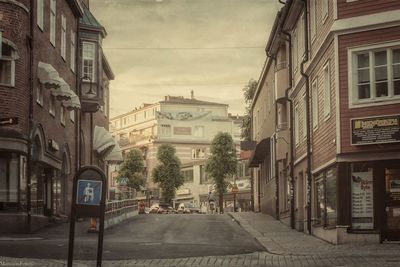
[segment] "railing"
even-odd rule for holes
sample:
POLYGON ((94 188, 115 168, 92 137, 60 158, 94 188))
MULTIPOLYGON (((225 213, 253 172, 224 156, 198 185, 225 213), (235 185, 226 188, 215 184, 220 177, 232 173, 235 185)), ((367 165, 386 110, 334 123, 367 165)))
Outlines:
POLYGON ((126 200, 114 201, 106 203, 106 213, 105 211, 106 218, 114 217, 130 212, 137 210, 137 200, 135 199, 124 199, 126 200))

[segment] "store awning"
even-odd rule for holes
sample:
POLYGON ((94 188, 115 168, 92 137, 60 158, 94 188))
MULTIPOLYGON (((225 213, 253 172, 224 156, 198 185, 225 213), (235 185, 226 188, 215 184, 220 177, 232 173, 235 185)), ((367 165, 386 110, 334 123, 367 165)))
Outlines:
POLYGON ((103 127, 95 126, 94 132, 93 149, 103 157, 105 157, 112 151, 116 144, 111 134, 103 127))
POLYGON ((110 163, 119 163, 123 162, 122 150, 121 149, 117 142, 114 139, 115 145, 111 152, 106 156, 104 160, 109 162, 110 163))
POLYGON ((80 101, 78 96, 71 90, 72 94, 71 98, 68 100, 66 100, 62 101, 62 105, 69 110, 73 110, 80 109, 81 107, 80 101))
POLYGON ((266 138, 257 143, 255 150, 252 152, 249 163, 249 167, 259 167, 259 164, 261 164, 266 156, 269 155, 270 151, 270 138, 266 138))
POLYGON ((58 73, 54 68, 52 65, 46 63, 40 62, 38 64, 38 69, 37 76, 41 84, 42 84, 48 89, 55 88, 59 88, 61 85, 61 80, 58 73))
POLYGON ((51 89, 51 94, 61 101, 62 100, 67 100, 71 99, 72 96, 76 95, 70 88, 70 87, 62 78, 58 78, 60 79, 60 86, 57 88, 55 88, 51 89))

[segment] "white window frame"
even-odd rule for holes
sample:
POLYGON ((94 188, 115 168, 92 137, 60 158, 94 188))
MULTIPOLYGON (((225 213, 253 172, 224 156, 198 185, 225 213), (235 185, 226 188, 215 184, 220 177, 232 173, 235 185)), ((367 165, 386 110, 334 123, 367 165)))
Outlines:
POLYGON ((324 24, 327 19, 329 14, 329 0, 322 0, 321 3, 322 4, 321 11, 321 15, 322 21, 324 24))
POLYGON ((65 117, 66 110, 64 106, 62 105, 60 105, 60 121, 61 125, 65 126, 66 122, 65 117))
POLYGON ((307 101, 306 96, 304 93, 302 100, 303 104, 302 121, 303 119, 302 128, 302 138, 305 139, 307 134, 307 101))
POLYGON ((295 138, 295 142, 296 146, 299 145, 300 140, 299 129, 299 107, 297 103, 296 102, 294 109, 294 126, 295 138))
POLYGON ((352 48, 348 49, 348 77, 349 99, 349 108, 355 108, 373 106, 377 106, 391 104, 400 103, 400 96, 394 96, 393 77, 393 67, 392 49, 400 49, 400 42, 398 41, 396 42, 391 42, 378 44, 367 46, 352 48), (371 55, 373 52, 381 50, 391 51, 386 53, 388 58, 387 64, 388 86, 388 97, 376 97, 375 78, 374 65, 374 61, 371 61, 371 55), (368 52, 370 56, 370 82, 371 90, 370 88, 371 98, 359 100, 358 98, 357 75, 357 55, 360 54, 365 53, 368 52))
POLYGON ((75 59, 76 53, 75 55, 76 45, 76 35, 74 31, 72 30, 71 29, 71 34, 70 53, 71 57, 70 58, 70 69, 75 73, 76 68, 75 59))
POLYGON ((298 43, 297 32, 295 29, 293 32, 293 63, 294 73, 296 73, 298 68, 298 43))
POLYGON ((50 42, 55 48, 56 46, 56 0, 50 0, 50 42))
POLYGON ((330 61, 328 61, 324 64, 323 69, 323 79, 324 85, 323 83, 324 89, 324 102, 323 100, 324 106, 324 116, 325 120, 329 119, 329 118, 331 114, 331 84, 330 65, 330 61))
POLYGON ((56 100, 54 96, 52 95, 51 94, 49 101, 49 114, 54 117, 55 117, 56 109, 56 100))
POLYGON ((206 157, 206 149, 204 148, 192 148, 192 159, 205 159, 206 157))
POLYGON ((162 136, 171 136, 172 134, 172 129, 171 125, 167 124, 161 124, 160 127, 160 132, 162 136))
POLYGON ((2 34, 0 31, 0 61, 9 61, 11 62, 10 71, 10 82, 9 84, 0 82, 0 85, 14 87, 15 85, 15 64, 16 56, 17 58, 16 52, 13 46, 8 44, 11 48, 12 49, 11 56, 4 56, 2 55, 4 47, 3 42, 2 34))
POLYGON ((312 102, 312 122, 313 128, 315 131, 318 127, 319 114, 318 105, 318 78, 314 78, 316 79, 312 82, 311 88, 312 102))
POLYGON ((61 16, 61 56, 65 61, 66 59, 66 17, 63 13, 61 16))
POLYGON ((36 94, 36 100, 37 104, 39 104, 42 108, 43 106, 43 96, 44 92, 43 85, 40 83, 38 83, 36 89, 37 89, 36 92, 37 96, 36 94))
POLYGON ((317 29, 316 20, 316 0, 310 0, 310 24, 311 42, 313 42, 316 38, 316 33, 317 29))
MULTIPOLYGON (((88 76, 89 75, 85 75, 85 63, 84 65, 85 60, 92 61, 92 70, 91 77, 89 76, 91 82, 95 82, 96 80, 96 43, 92 42, 85 42, 85 40, 82 44, 82 77, 88 76), (87 51, 92 51, 93 53, 93 57, 91 57, 85 54, 85 50, 88 49, 90 49, 87 51)), ((85 81, 88 81, 86 78, 85 81)))
POLYGON ((44 29, 44 0, 37 0, 37 24, 39 28, 43 31, 44 29))

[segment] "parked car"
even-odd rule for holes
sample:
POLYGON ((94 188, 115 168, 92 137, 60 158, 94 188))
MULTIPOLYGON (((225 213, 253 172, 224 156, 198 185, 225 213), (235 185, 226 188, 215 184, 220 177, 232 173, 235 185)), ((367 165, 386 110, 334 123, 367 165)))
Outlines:
POLYGON ((159 211, 162 211, 158 213, 175 213, 175 211, 172 206, 166 203, 162 203, 160 204, 159 205, 160 208, 159 211))
POLYGON ((183 214, 192 213, 201 213, 200 210, 200 208, 198 206, 191 202, 186 202, 184 203, 180 203, 177 210, 178 213, 185 213, 183 214))
POLYGON ((152 205, 149 210, 149 213, 159 213, 159 211, 160 207, 158 203, 156 203, 152 205))

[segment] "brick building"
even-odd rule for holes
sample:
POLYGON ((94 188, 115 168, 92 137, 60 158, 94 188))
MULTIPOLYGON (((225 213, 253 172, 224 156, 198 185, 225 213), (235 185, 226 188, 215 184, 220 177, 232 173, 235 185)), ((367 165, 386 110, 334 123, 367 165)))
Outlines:
MULTIPOLYGON (((113 79, 113 75, 100 49, 92 60, 87 60, 83 36, 92 31, 100 32, 96 27, 87 30, 85 18, 91 16, 88 1, 67 0, 69 1, 41 0, 33 1, 21 0, 19 1, 0 1, 0 32, 1 36, 0 83, 0 117, 2 121, 0 129, 0 228, 2 232, 25 231, 33 231, 48 223, 49 218, 61 218, 69 215, 72 192, 72 179, 77 168, 84 164, 94 163, 105 169, 102 154, 92 150, 94 139, 94 125, 108 128, 107 108, 108 102, 108 81, 113 79), (88 66, 100 78, 87 80, 80 78, 87 75, 88 66), (90 84, 95 92, 90 101, 86 101, 88 93, 85 89, 86 84, 90 84)), ((98 46, 105 36, 98 33, 95 42, 98 46)), ((109 151, 116 145, 110 143, 109 151)))
POLYGON ((317 0, 287 1, 278 14, 266 48, 267 56, 266 64, 261 76, 253 106, 253 139, 259 141, 250 164, 254 167, 260 210, 274 215, 298 230, 310 233, 334 243, 343 243, 362 240, 367 241, 398 240, 400 236, 400 200, 398 187, 400 170, 400 122, 399 51, 400 2, 388 0, 376 1, 317 0), (275 113, 260 122, 259 111, 267 102, 276 103, 275 113), (287 124, 290 133, 283 137, 290 146, 278 141, 287 124), (273 95, 268 95, 268 84, 276 86, 273 95), (266 128, 268 132, 262 132, 264 125, 275 125, 274 129, 266 128), (276 74, 268 76, 271 71, 276 74))

